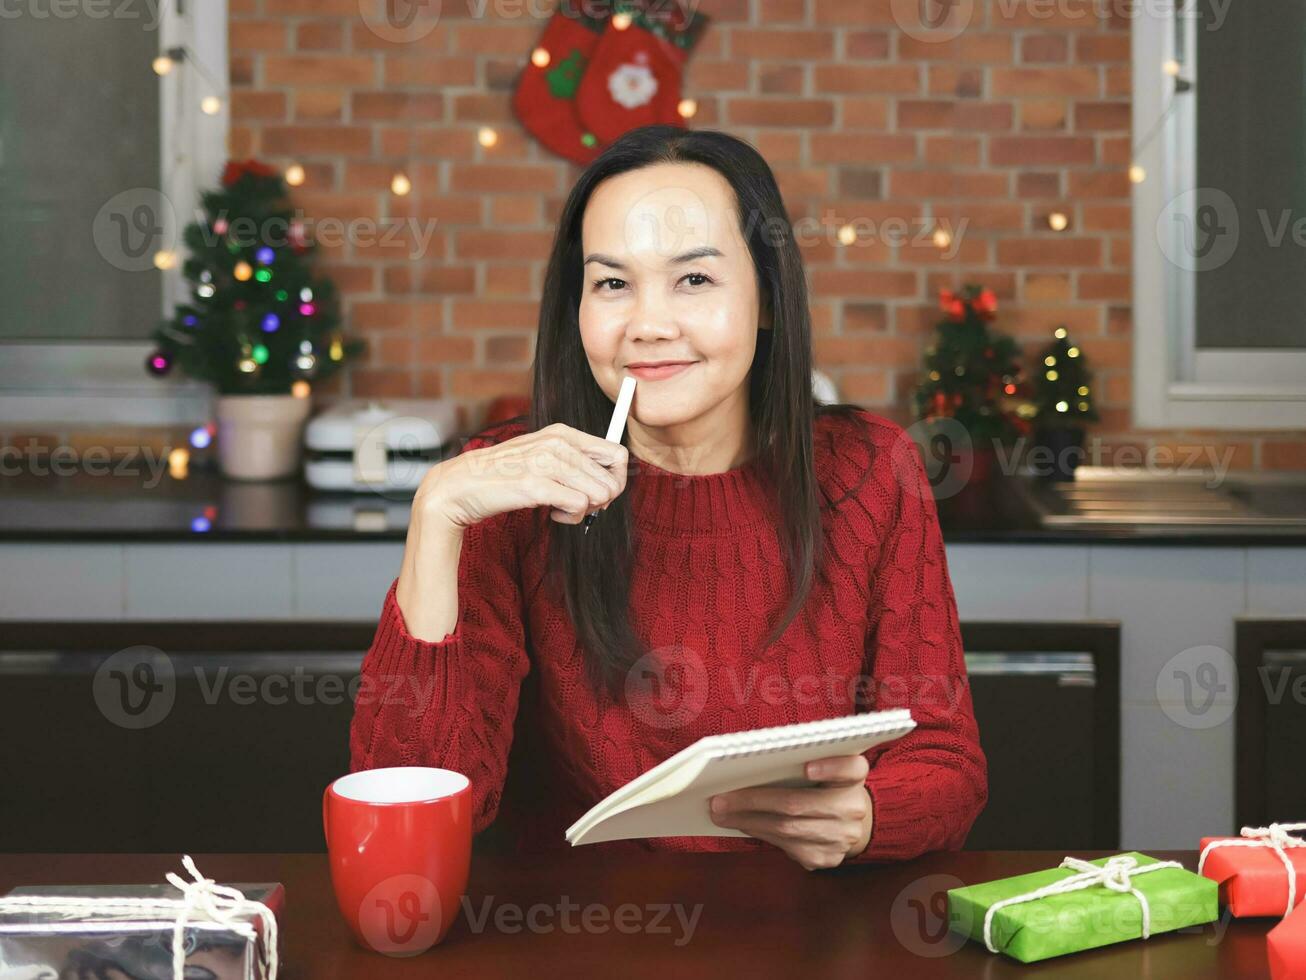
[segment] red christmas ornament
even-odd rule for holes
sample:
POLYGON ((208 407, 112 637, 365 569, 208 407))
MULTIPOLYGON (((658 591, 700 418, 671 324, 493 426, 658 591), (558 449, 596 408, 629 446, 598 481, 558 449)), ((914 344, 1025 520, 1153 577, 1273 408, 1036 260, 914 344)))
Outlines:
POLYGON ((940 289, 939 293, 941 310, 954 322, 962 322, 965 318, 965 304, 963 300, 950 290, 940 289))
POLYGON ((275 176, 279 173, 275 168, 254 159, 241 161, 232 160, 227 163, 222 174, 221 183, 229 188, 247 174, 258 177, 270 177, 275 176))
POLYGON ((984 319, 992 319, 997 309, 997 302, 995 293, 990 288, 984 288, 979 293, 972 304, 974 310, 984 319))

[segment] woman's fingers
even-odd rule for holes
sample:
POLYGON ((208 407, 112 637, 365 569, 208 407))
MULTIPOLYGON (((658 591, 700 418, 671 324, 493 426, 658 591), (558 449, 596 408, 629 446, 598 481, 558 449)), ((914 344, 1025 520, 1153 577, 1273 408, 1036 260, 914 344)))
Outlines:
POLYGON ((779 787, 754 787, 718 794, 712 798, 712 816, 729 817, 736 814, 762 812, 782 817, 834 819, 859 819, 863 814, 858 812, 851 796, 843 788, 835 787, 798 788, 794 789, 779 787))
POLYGON ((556 423, 538 431, 540 436, 547 437, 557 437, 565 440, 575 448, 593 459, 605 468, 624 467, 628 459, 628 451, 625 446, 588 433, 562 423, 556 423))
POLYGON ((869 772, 869 762, 864 755, 846 755, 814 760, 808 763, 805 771, 808 778, 830 785, 839 785, 860 784, 864 782, 869 772))

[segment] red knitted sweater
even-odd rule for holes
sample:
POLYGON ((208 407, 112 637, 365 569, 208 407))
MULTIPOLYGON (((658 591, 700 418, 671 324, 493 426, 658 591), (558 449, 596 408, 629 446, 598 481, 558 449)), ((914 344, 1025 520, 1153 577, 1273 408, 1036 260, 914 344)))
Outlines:
MULTIPOLYGON (((959 848, 987 798, 987 776, 967 684, 957 614, 933 499, 915 447, 897 425, 861 411, 856 416, 820 415, 815 426, 815 458, 828 560, 799 615, 772 647, 759 649, 788 592, 772 490, 754 461, 718 475, 674 475, 631 457, 630 501, 634 533, 631 617, 650 654, 631 671, 626 696, 616 701, 588 685, 581 651, 566 609, 543 583, 551 523, 544 508, 511 512, 484 521, 466 531, 459 569, 459 619, 454 632, 439 642, 420 641, 408 633, 391 584, 374 641, 365 658, 351 733, 352 769, 425 764, 460 771, 471 778, 477 832, 499 818, 520 851, 565 847, 564 830, 594 803, 702 736, 875 710, 909 707, 918 725, 908 736, 867 752, 874 825, 867 850, 849 861, 906 859, 927 851, 959 848)), ((772 847, 752 837, 665 838, 594 845, 603 848, 727 851, 772 847)), ((473 449, 521 434, 523 425, 513 421, 485 431, 467 444, 473 449)))

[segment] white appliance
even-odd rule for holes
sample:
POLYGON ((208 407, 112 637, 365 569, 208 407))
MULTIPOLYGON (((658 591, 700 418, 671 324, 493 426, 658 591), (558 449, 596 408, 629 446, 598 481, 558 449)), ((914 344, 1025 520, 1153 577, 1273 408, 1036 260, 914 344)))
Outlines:
POLYGON ((356 492, 413 492, 431 467, 457 451, 457 411, 454 402, 444 399, 344 400, 309 420, 305 429, 305 482, 318 490, 356 492))

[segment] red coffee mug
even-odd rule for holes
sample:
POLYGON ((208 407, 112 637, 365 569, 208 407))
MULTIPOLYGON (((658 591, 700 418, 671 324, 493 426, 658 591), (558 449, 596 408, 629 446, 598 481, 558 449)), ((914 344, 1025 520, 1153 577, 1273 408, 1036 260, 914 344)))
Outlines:
POLYGON ((324 793, 323 817, 332 881, 340 910, 360 944, 372 950, 392 956, 412 956, 424 952, 443 940, 458 913, 469 875, 472 831, 472 797, 468 777, 450 770, 420 767, 396 767, 360 771, 336 779, 324 793))

